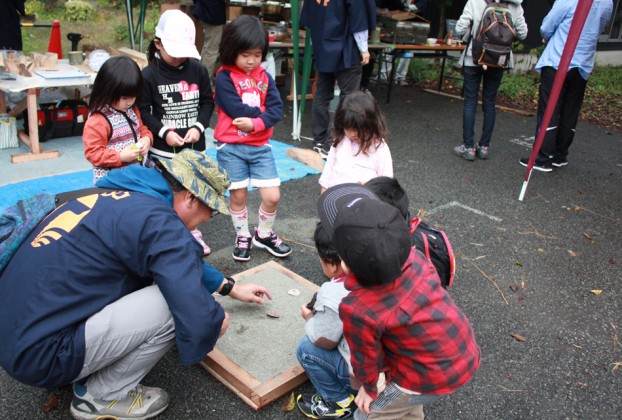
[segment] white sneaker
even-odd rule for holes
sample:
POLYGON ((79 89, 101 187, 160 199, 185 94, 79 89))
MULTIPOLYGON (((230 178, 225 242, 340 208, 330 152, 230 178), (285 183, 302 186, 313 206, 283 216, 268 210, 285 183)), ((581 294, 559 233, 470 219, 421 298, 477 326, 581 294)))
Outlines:
POLYGON ((137 420, 148 419, 157 416, 167 408, 169 399, 168 394, 163 390, 159 388, 149 387, 139 385, 133 390, 128 392, 127 397, 120 400, 105 401, 95 398, 88 393, 86 386, 74 382, 73 391, 73 398, 70 411, 73 417, 80 420, 91 420, 107 418, 114 418, 118 420, 137 420))

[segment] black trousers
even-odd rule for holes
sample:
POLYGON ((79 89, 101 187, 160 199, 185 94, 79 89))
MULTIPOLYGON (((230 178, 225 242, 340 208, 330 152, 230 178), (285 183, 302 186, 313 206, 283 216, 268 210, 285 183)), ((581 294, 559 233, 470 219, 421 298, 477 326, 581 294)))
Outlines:
POLYGON ((332 125, 329 116, 329 105, 334 96, 335 80, 340 88, 340 99, 348 94, 359 90, 361 81, 362 71, 362 66, 358 65, 347 69, 333 73, 323 73, 318 71, 316 75, 316 87, 312 107, 312 132, 315 145, 321 145, 327 152, 332 144, 332 135, 331 137, 332 125))
MULTIPOLYGON (((538 157, 538 162, 549 162, 567 159, 569 149, 574 139, 575 131, 588 81, 582 78, 577 68, 573 68, 567 72, 561 91, 541 148, 538 157)), ((544 114, 550 95, 557 69, 551 67, 545 67, 541 69, 537 122, 536 137, 540 128, 544 114)))

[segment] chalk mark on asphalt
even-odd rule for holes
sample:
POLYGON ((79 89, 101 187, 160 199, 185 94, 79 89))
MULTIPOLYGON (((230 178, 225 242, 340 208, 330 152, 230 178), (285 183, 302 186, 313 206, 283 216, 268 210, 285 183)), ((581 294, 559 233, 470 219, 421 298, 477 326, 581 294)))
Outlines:
POLYGON ((440 211, 453 207, 459 207, 466 210, 481 216, 483 216, 497 222, 501 222, 504 220, 497 217, 486 213, 480 210, 467 206, 456 201, 452 201, 452 202, 445 204, 430 210, 426 212, 428 215, 432 215, 440 211))
POLYGON ((534 135, 529 137, 521 135, 520 138, 514 139, 510 139, 509 142, 532 150, 535 139, 534 135))

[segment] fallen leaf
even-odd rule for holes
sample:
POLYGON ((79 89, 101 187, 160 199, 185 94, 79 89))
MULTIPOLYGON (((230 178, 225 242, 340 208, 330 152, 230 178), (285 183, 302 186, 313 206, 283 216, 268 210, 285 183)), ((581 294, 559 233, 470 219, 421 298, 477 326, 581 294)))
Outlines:
POLYGON ((577 253, 571 250, 568 250, 569 253, 571 257, 577 257, 577 253))
POLYGON ((508 287, 514 292, 516 292, 518 290, 518 286, 516 284, 512 284, 508 287))
POLYGON ((616 264, 615 260, 611 259, 609 259, 608 262, 609 264, 614 265, 616 264))
POLYGON ((56 394, 52 392, 43 406, 44 413, 45 412, 49 412, 55 408, 59 405, 59 400, 56 394))
POLYGON ((521 281, 521 288, 524 290, 526 287, 526 283, 524 279, 524 277, 521 281))
POLYGON ((292 411, 295 407, 295 400, 294 393, 292 392, 288 399, 285 400, 281 406, 281 410, 284 412, 288 412, 292 411))
POLYGON ((591 293, 595 295, 599 295, 602 294, 602 290, 591 290, 591 293))
POLYGON ((592 241, 592 238, 587 234, 589 233, 584 232, 583 235, 586 239, 592 241))
POLYGON ((542 248, 538 248, 537 250, 538 252, 543 253, 544 251, 544 249, 542 248))
POLYGON ((525 340, 526 339, 522 336, 514 333, 511 333, 510 336, 514 338, 516 340, 520 342, 524 342, 525 340))
POLYGON ((515 265, 522 267, 523 267, 523 264, 519 261, 517 261, 519 260, 515 261, 515 265))

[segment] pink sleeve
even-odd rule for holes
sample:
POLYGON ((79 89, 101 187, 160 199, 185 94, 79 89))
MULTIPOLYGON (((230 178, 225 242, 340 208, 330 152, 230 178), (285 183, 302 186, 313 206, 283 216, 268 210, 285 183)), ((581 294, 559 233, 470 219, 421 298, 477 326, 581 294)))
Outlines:
POLYGON ((265 131, 265 124, 262 118, 252 118, 251 120, 253 124, 254 128, 254 132, 260 132, 265 131))
POLYGON ((378 149, 376 154, 378 158, 377 161, 377 176, 382 176, 393 177, 394 175, 391 155, 390 150, 387 144, 384 141, 378 149))
POLYGON ((324 188, 328 189, 332 186, 333 172, 336 160, 336 147, 331 147, 323 169, 322 174, 319 180, 319 184, 324 188))

